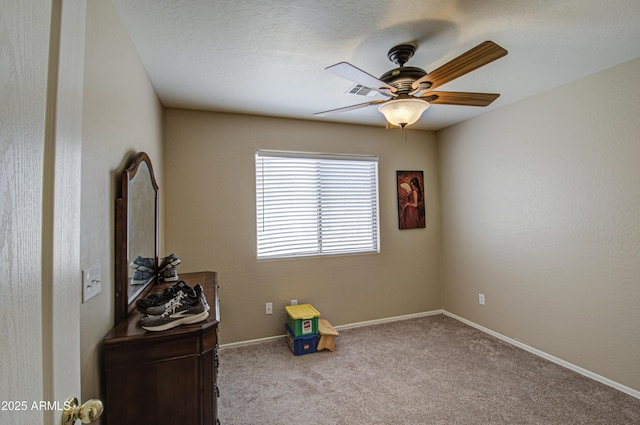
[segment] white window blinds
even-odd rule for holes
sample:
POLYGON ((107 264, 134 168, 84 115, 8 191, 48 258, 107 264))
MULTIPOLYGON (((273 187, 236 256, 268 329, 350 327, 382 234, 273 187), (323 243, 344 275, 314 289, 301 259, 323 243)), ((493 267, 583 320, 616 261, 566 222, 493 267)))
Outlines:
POLYGON ((256 151, 257 259, 370 252, 379 252, 377 156, 362 156, 266 151, 256 151))

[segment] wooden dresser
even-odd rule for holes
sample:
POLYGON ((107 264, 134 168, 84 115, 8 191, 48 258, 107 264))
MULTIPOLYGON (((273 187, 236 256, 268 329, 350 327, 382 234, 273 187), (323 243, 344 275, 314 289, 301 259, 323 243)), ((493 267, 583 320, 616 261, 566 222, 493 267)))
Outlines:
MULTIPOLYGON (((197 324, 183 325, 166 331, 148 332, 139 326, 140 313, 135 311, 115 326, 104 339, 104 381, 106 385, 105 413, 107 425, 125 425, 130 424, 147 425, 175 425, 179 424, 198 425, 215 425, 219 423, 217 416, 217 400, 219 393, 217 385, 219 304, 217 277, 215 272, 179 274, 180 279, 192 287, 198 283, 202 284, 210 309, 208 320, 197 324)), ((153 292, 160 292, 172 284, 157 284, 153 292)))

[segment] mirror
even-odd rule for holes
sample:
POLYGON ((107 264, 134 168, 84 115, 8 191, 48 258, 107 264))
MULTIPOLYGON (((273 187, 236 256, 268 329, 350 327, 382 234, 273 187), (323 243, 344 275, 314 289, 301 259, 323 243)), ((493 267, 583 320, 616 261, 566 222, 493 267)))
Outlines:
POLYGON ((156 281, 158 254, 158 188, 150 159, 146 153, 140 151, 133 159, 130 165, 122 174, 122 196, 116 200, 116 265, 115 315, 116 323, 125 318, 134 308, 134 300, 145 295, 156 281))

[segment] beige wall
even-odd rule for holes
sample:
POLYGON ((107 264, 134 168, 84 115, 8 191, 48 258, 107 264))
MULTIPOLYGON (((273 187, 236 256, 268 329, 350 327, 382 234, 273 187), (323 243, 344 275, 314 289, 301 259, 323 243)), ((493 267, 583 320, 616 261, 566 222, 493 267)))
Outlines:
POLYGON ((226 114, 169 109, 165 111, 165 181, 166 247, 184 260, 177 271, 214 270, 218 272, 221 291, 221 342, 226 343, 284 334, 285 307, 291 299, 310 303, 335 325, 345 324, 440 309, 439 228, 438 186, 435 137, 432 132, 409 131, 407 142, 403 141, 401 133, 381 128, 226 114), (255 190, 255 149, 289 150, 318 152, 370 154, 379 156, 381 250, 379 254, 339 256, 257 262, 256 257, 255 190), (396 170, 424 170, 428 227, 424 229, 397 230, 396 170), (264 312, 266 302, 273 302, 274 314, 267 316, 264 312))
POLYGON ((114 324, 114 210, 121 172, 126 165, 125 161, 134 151, 145 151, 150 155, 159 184, 162 190, 162 108, 127 34, 122 26, 110 0, 90 0, 87 4, 86 47, 83 116, 82 178, 81 239, 81 268, 86 269, 96 265, 101 266, 102 292, 81 306, 82 400, 100 396, 100 359, 101 341, 114 324))
POLYGON ((640 341, 638 330, 640 319, 640 84, 640 58, 438 133, 439 159, 441 171, 443 308, 458 315, 632 388, 640 390, 640 341), (478 304, 479 292, 486 294, 486 307, 478 304))

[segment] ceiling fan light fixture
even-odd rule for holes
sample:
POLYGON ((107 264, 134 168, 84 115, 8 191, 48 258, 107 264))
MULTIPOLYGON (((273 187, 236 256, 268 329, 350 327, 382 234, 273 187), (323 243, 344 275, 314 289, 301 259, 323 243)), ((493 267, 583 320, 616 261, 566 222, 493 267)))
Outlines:
POLYGON ((395 100, 390 100, 381 104, 378 109, 385 117, 390 124, 404 128, 405 126, 410 125, 418 121, 424 111, 429 108, 430 104, 424 100, 414 99, 397 99, 395 100))

